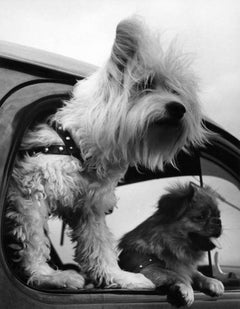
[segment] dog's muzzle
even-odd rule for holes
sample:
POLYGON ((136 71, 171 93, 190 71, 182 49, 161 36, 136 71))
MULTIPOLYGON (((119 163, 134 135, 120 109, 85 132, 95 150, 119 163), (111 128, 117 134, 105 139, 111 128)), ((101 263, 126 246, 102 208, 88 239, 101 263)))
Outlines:
POLYGON ((194 232, 189 233, 189 236, 191 243, 192 248, 197 250, 208 251, 214 249, 215 247, 219 247, 218 241, 217 239, 221 236, 222 232, 222 226, 221 219, 217 217, 211 217, 208 222, 207 221, 204 230, 204 234, 201 234, 194 232))
POLYGON ((216 217, 211 217, 207 225, 207 230, 208 228, 210 235, 211 233, 211 236, 215 237, 219 237, 221 235, 222 231, 222 226, 221 219, 216 217))

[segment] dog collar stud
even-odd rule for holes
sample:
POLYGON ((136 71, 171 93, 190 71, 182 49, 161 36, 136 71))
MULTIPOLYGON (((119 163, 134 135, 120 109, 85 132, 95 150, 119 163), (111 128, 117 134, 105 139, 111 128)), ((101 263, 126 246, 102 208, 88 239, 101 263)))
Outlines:
MULTIPOLYGON (((150 258, 148 260, 148 262, 152 263, 150 262, 154 261, 150 258)), ((143 267, 142 263, 141 265, 140 263, 139 268, 142 269, 143 267)))
POLYGON ((124 250, 120 253, 119 260, 119 266, 124 270, 134 272, 139 272, 146 268, 147 267, 153 264, 157 264, 159 266, 166 269, 166 265, 165 261, 158 258, 155 255, 151 254, 147 254, 135 251, 129 250, 124 251, 124 250))

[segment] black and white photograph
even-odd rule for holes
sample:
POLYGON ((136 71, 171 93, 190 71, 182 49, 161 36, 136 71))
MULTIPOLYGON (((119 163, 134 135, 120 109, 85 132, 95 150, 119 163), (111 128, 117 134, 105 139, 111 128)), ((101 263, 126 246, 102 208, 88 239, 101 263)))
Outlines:
POLYGON ((64 309, 167 308, 240 309, 240 97, 240 2, 235 0, 0 0, 0 274, 0 308, 5 309, 64 309))

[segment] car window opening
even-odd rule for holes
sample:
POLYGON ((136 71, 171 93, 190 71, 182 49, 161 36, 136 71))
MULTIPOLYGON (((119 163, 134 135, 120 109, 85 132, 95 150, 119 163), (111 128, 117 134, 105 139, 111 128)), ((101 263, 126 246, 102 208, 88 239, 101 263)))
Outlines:
MULTIPOLYGON (((182 176, 193 175, 191 179, 195 184, 201 187, 205 186, 205 171, 202 170, 202 156, 201 151, 195 151, 191 158, 192 162, 188 161, 186 165, 180 159, 180 165, 183 164, 183 169, 179 172, 175 170, 175 178, 171 168, 164 174, 158 173, 154 175, 149 171, 145 171, 145 173, 129 170, 125 178, 125 183, 119 183, 119 190, 125 186, 129 186, 140 183, 147 183, 148 181, 163 180, 170 175, 171 180, 175 179, 179 180, 182 176), (183 170, 188 168, 188 162, 193 168, 194 172, 193 174, 183 170)), ((230 286, 232 288, 239 288, 240 284, 240 266, 234 267, 230 272, 231 266, 230 264, 227 271, 222 269, 220 262, 221 254, 217 251, 213 252, 209 251, 207 253, 207 260, 205 261, 205 265, 200 265, 199 268, 203 273, 209 276, 218 278, 224 282, 226 287, 230 286)), ((63 222, 56 224, 58 231, 55 230, 56 235, 51 237, 51 259, 49 262, 50 266, 57 269, 72 269, 79 270, 79 266, 68 257, 67 262, 62 261, 62 258, 58 251, 64 251, 66 243, 69 247, 69 239, 66 238, 67 233, 69 233, 69 227, 63 222)), ((7 245, 13 242, 9 237, 5 235, 4 238, 6 258, 9 266, 19 280, 27 284, 27 278, 23 276, 17 265, 16 260, 14 262, 14 251, 16 247, 7 245)), ((231 204, 231 203, 222 196, 222 202, 226 204, 231 204)), ((234 204, 232 204, 232 208, 239 212, 239 208, 234 204)), ((46 109, 44 112, 44 118, 46 114, 46 109)), ((50 224, 54 226, 55 222, 50 224)), ((182 158, 182 154, 180 154, 180 158, 182 158)), ((106 291, 107 292, 111 292, 110 290, 106 291)), ((19 247, 19 244, 15 245, 19 247)))

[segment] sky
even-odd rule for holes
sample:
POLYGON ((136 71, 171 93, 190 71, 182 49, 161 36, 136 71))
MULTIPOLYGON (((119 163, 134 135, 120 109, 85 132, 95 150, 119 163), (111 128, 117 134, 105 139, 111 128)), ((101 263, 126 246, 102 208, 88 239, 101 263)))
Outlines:
POLYGON ((109 56, 115 33, 116 26, 119 21, 134 14, 142 16, 152 29, 160 31, 165 44, 176 37, 181 49, 191 54, 194 58, 193 67, 200 80, 200 97, 205 114, 240 140, 240 56, 240 0, 234 0, 89 0, 0 0, 0 39, 46 50, 101 66, 109 56))

